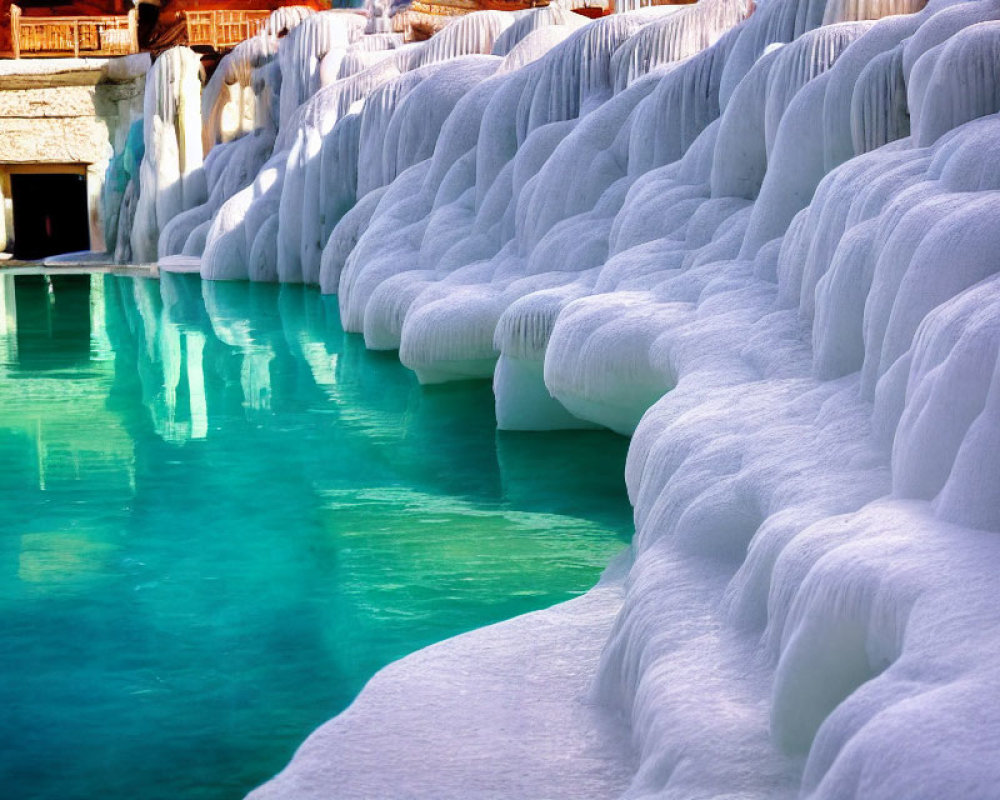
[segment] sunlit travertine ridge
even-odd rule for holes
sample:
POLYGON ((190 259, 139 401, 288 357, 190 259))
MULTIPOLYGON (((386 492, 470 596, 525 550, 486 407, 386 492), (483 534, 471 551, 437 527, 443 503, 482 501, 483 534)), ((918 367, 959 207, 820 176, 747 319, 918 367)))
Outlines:
MULTIPOLYGON (((1000 613, 996 608, 1000 554, 1000 285, 996 276, 1000 249, 1000 3, 944 1, 701 0, 697 5, 639 10, 583 24, 557 5, 518 16, 486 11, 457 20, 425 44, 405 45, 385 33, 366 38, 360 16, 330 11, 287 22, 288 36, 248 46, 240 84, 254 89, 255 130, 211 149, 203 167, 182 163, 175 177, 206 184, 206 195, 160 205, 160 183, 140 181, 138 208, 169 206, 176 216, 156 229, 137 215, 132 244, 157 237, 162 269, 199 268, 203 278, 307 282, 337 293, 344 323, 372 348, 394 350, 424 383, 493 377, 499 427, 529 430, 598 425, 633 435, 626 473, 638 528, 620 609, 599 657, 582 658, 577 685, 539 659, 539 696, 560 709, 499 722, 478 752, 449 755, 475 721, 443 690, 417 711, 405 704, 412 684, 455 665, 489 665, 484 685, 515 688, 518 678, 494 664, 490 629, 402 662, 378 677, 350 711, 319 732, 260 797, 442 796, 592 796, 599 783, 545 779, 557 751, 530 760, 514 741, 546 720, 593 733, 602 714, 626 719, 635 750, 626 797, 983 798, 997 795, 1000 736, 1000 613), (393 726, 416 737, 407 769, 380 771, 382 731, 393 726), (418 742, 421 718, 437 732, 431 745, 418 742)), ((578 602, 494 632, 544 652, 597 636, 585 621, 606 612, 578 602)), ((207 101, 207 141, 219 141, 226 106, 207 101)), ((147 114, 175 114, 147 79, 147 114)), ((152 69, 184 71, 182 54, 167 54, 152 69)), ((145 152, 163 147, 147 118, 145 152)))

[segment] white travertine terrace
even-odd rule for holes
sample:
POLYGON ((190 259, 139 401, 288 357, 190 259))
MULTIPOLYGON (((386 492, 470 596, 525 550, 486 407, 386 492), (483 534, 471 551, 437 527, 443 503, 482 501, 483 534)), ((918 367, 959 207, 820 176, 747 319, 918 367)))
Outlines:
MULTIPOLYGON (((133 242, 159 240, 159 255, 196 258, 204 278, 308 282, 338 294, 343 324, 374 348, 395 350, 424 383, 492 377, 500 428, 533 430, 601 425, 632 436, 626 476, 637 529, 620 605, 600 656, 581 657, 587 694, 558 695, 566 664, 535 663, 540 703, 599 748, 602 715, 625 723, 634 749, 601 785, 585 752, 569 749, 550 786, 544 768, 561 754, 537 742, 538 763, 504 740, 542 718, 489 712, 523 678, 491 648, 517 631, 546 653, 576 645, 531 616, 406 659, 375 679, 349 711, 319 731, 258 798, 369 797, 388 791, 367 760, 394 719, 417 737, 420 713, 404 706, 412 686, 433 697, 433 745, 395 776, 401 796, 517 796, 581 797, 604 791, 631 797, 987 798, 1000 786, 1000 609, 1000 190, 1000 5, 994 0, 764 0, 703 0, 694 6, 647 9, 584 24, 554 7, 517 16, 494 11, 468 15, 422 45, 403 45, 387 36, 370 45, 348 15, 311 15, 253 72, 254 103, 271 109, 250 133, 214 147, 201 170, 210 200, 187 215, 137 219, 133 242), (475 718, 498 738, 470 739, 468 707, 439 688, 440 669, 474 670, 480 664, 486 694, 475 718), (337 50, 338 69, 318 68, 337 50)), ((581 603, 564 609, 594 636, 607 609, 581 603)))
MULTIPOLYGON (((157 243, 161 229, 178 214, 205 201, 205 177, 201 169, 203 153, 200 119, 200 59, 191 49, 178 47, 163 53, 154 63, 147 76, 143 113, 143 137, 145 144, 145 154, 140 167, 137 198, 130 238, 131 259, 139 263, 155 262, 157 258, 157 243)), ((127 235, 127 226, 119 231, 119 236, 127 235)))

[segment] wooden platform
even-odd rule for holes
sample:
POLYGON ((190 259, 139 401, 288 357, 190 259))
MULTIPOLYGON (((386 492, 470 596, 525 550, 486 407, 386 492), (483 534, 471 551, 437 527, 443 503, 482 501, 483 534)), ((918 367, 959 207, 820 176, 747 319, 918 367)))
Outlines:
POLYGON ((29 57, 73 58, 86 57, 107 57, 127 55, 139 52, 137 26, 137 12, 135 7, 125 15, 117 16, 24 16, 19 6, 11 5, 9 20, 12 53, 14 58, 29 57))
POLYGON ((183 12, 185 20, 188 47, 205 46, 219 52, 231 49, 242 41, 255 35, 272 12, 265 10, 236 10, 214 9, 212 10, 187 10, 183 12))

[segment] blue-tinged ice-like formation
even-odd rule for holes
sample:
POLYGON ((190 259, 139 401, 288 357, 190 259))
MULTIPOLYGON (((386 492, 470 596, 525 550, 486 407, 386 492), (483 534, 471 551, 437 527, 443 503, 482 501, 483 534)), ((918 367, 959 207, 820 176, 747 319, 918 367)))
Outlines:
POLYGON ((131 262, 131 245, 130 238, 138 192, 140 168, 144 153, 143 120, 137 119, 131 123, 123 144, 114 155, 109 164, 101 201, 105 210, 104 225, 105 241, 110 255, 119 263, 131 262))
POLYGON ((208 193, 163 202, 171 213, 133 227, 133 245, 158 244, 162 266, 186 257, 208 278, 309 282, 338 295, 343 324, 374 348, 395 350, 424 383, 492 377, 499 427, 527 431, 602 425, 633 437, 625 476, 637 518, 632 560, 613 627, 598 623, 619 600, 606 584, 556 616, 526 617, 405 660, 377 678, 350 710, 321 729, 259 797, 510 796, 924 798, 996 796, 1000 778, 1000 610, 1000 260, 1000 2, 983 0, 703 0, 692 6, 649 8, 585 23, 557 5, 516 15, 484 11, 457 20, 425 44, 405 44, 386 33, 367 35, 351 14, 313 14, 283 39, 240 46, 205 93, 206 163, 191 172, 208 193), (437 672, 473 673, 483 666, 484 700, 450 696, 437 672), (611 717, 628 725, 636 758, 592 759, 616 732, 611 717), (490 643, 533 640, 538 662, 498 659, 490 643), (590 689, 584 702, 559 653, 578 652, 590 689), (415 758, 406 745, 430 715, 436 733, 415 758), (536 734, 564 743, 571 727, 585 744, 554 752, 536 734), (579 641, 606 637, 600 656, 579 641))

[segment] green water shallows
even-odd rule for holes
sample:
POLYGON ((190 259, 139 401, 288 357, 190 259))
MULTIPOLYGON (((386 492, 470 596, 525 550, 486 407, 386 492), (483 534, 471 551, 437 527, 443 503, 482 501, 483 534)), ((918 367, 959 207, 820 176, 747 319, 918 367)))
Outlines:
POLYGON ((489 386, 473 383, 423 390, 394 357, 365 351, 361 339, 341 332, 334 299, 300 287, 207 283, 183 275, 158 281, 104 276, 0 276, 0 709, 0 794, 22 800, 236 798, 280 769, 309 731, 347 706, 377 668, 414 650, 457 633, 561 601, 586 590, 628 538, 632 522, 622 480, 626 441, 609 433, 497 434, 489 386))

